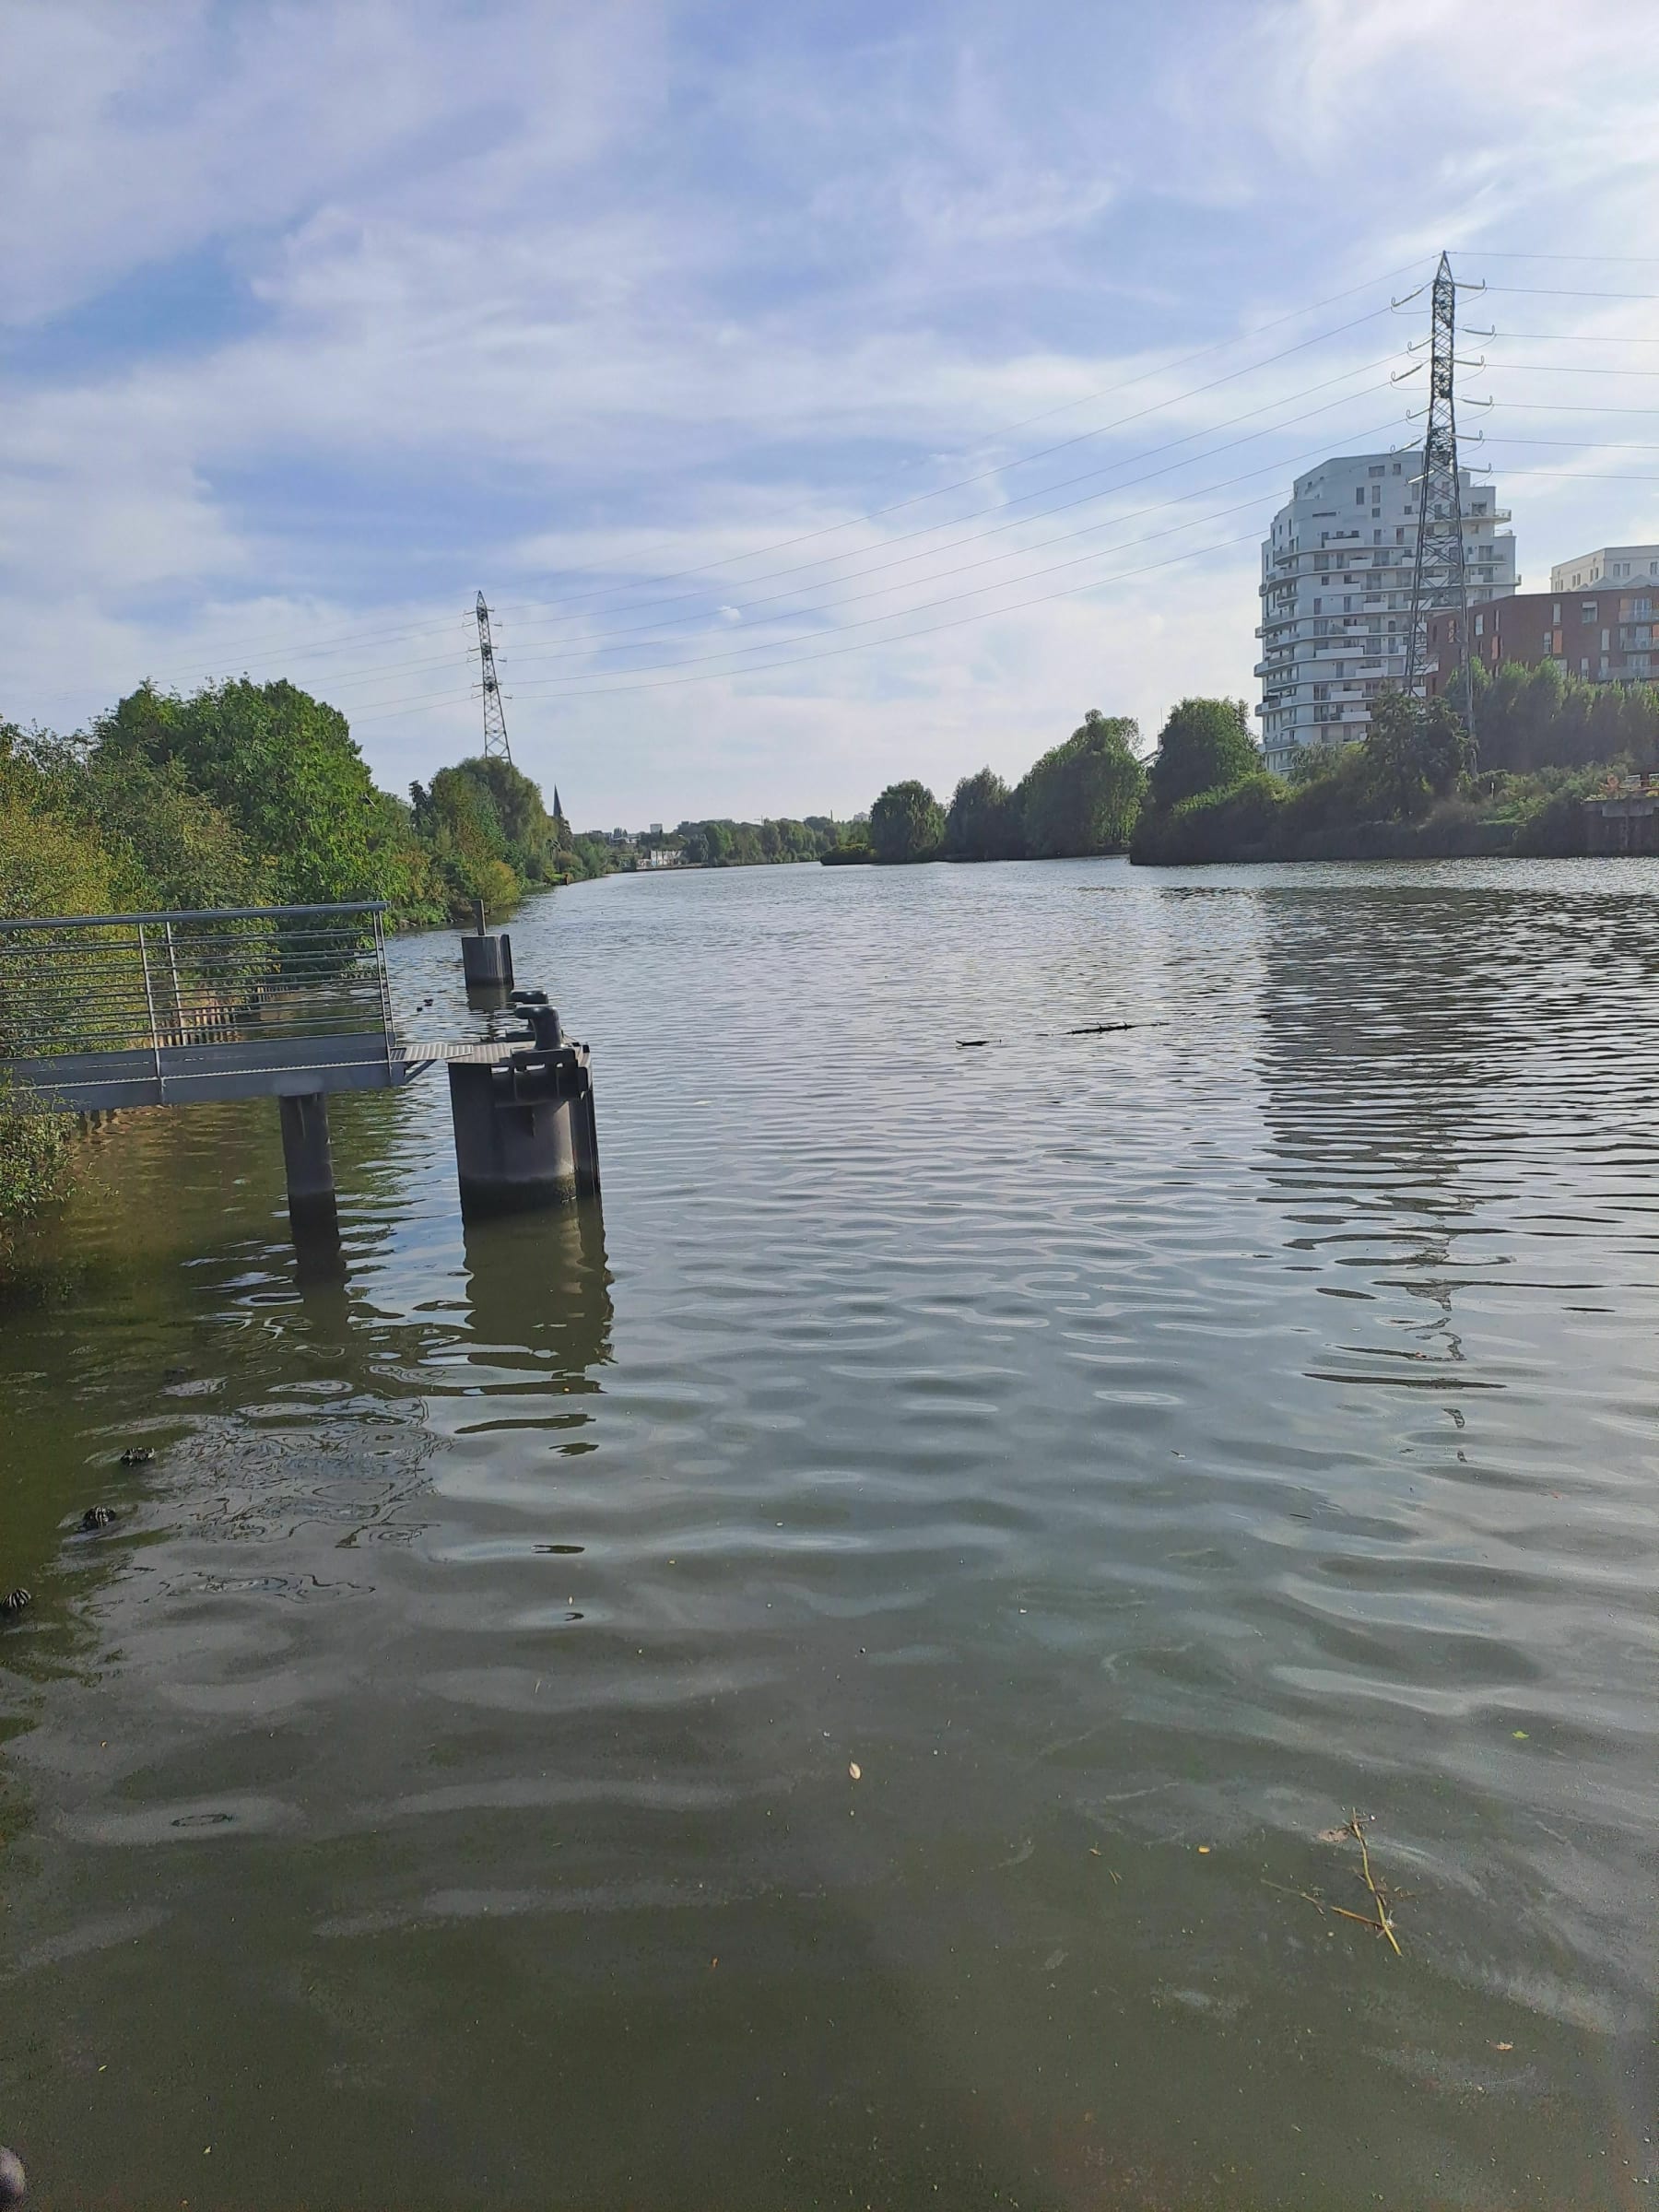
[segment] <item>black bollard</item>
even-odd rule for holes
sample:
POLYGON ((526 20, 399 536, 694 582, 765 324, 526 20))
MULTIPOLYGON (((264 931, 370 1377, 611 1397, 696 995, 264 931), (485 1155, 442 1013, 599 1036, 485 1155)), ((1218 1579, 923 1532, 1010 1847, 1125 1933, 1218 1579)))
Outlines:
POLYGON ((487 932, 485 905, 481 899, 475 901, 476 932, 461 939, 465 982, 469 990, 492 988, 511 990, 513 981, 511 941, 506 933, 492 935, 487 932))
POLYGON ((448 1068, 462 1206, 465 1216, 531 1210, 571 1201, 599 1188, 596 1135, 587 1047, 565 1042, 557 1011, 546 1004, 545 994, 517 994, 520 1008, 531 1025, 518 1050, 494 1064, 453 1062, 448 1068))

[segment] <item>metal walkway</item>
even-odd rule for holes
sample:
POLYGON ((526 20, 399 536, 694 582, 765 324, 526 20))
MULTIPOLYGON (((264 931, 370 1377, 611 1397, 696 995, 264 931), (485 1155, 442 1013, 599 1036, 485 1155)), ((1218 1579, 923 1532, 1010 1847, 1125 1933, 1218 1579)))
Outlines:
POLYGON ((502 1056, 503 1047, 405 1043, 394 1031, 386 972, 382 904, 360 903, 0 921, 0 1072, 10 1078, 11 1105, 86 1112, 397 1087, 435 1060, 502 1056))
POLYGON ((337 1233, 326 1098, 333 1092, 399 1088, 429 1065, 447 1065, 463 1209, 517 1209, 598 1192, 598 1156, 587 1047, 567 1042, 543 993, 500 994, 526 1028, 492 1041, 406 1041, 395 1032, 388 985, 382 903, 347 904, 0 920, 0 1106, 8 1111, 85 1112, 275 1098, 279 1107, 291 1218, 337 1233))

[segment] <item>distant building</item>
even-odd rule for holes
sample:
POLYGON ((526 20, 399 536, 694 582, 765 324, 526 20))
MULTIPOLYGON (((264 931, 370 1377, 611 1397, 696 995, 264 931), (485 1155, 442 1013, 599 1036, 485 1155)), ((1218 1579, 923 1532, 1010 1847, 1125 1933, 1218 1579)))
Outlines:
POLYGON ((1659 584, 1659 545, 1609 546, 1551 567, 1550 588, 1552 593, 1594 588, 1597 585, 1643 580, 1659 584))
MULTIPOLYGON (((1655 671, 1654 608, 1659 600, 1659 573, 1656 570, 1651 587, 1519 594, 1470 606, 1471 654, 1490 672, 1506 660, 1530 665, 1554 659, 1568 674, 1594 682, 1652 680, 1655 671)), ((1430 618, 1428 695, 1438 696, 1455 674, 1460 660, 1457 615, 1449 612, 1430 618)), ((1612 548, 1633 561, 1641 548, 1612 548)), ((1583 571, 1582 564, 1562 564, 1568 573, 1583 571)))
MULTIPOLYGON (((1345 744, 1365 736, 1374 699, 1403 678, 1417 527, 1418 454, 1386 453, 1332 457, 1296 480, 1291 501, 1278 512, 1262 549, 1260 702, 1261 736, 1266 766, 1282 774, 1300 746, 1345 744)), ((1465 471, 1460 477, 1469 591, 1484 601, 1512 594, 1517 581, 1513 535, 1496 526, 1510 520, 1490 483, 1475 487, 1465 471)))

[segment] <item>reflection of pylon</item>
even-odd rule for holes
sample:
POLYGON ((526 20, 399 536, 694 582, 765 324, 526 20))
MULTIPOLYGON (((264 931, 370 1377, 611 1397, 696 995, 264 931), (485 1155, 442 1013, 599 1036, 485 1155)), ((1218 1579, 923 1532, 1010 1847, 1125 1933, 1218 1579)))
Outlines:
POLYGON ((1473 737, 1473 695, 1470 668, 1470 629, 1454 400, 1456 284, 1443 252, 1433 284, 1429 399, 1421 475, 1404 686, 1407 697, 1415 694, 1424 677, 1429 618, 1436 612, 1455 613, 1465 717, 1473 737))
POLYGON ((478 631, 482 683, 484 728, 483 757, 501 756, 511 763, 512 758, 494 655, 488 606, 481 590, 477 596, 476 611, 478 631))

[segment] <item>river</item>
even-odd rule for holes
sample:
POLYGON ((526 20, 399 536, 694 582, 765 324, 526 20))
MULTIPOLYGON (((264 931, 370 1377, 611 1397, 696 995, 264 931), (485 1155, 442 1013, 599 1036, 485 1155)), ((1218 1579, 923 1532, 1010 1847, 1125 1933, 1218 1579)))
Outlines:
MULTIPOLYGON (((545 984, 594 1056, 604 1206, 462 1230, 442 1080, 335 1105, 345 1274, 296 1265, 269 1106, 124 1117, 93 1133, 84 1190, 0 1314, 0 1577, 36 1599, 0 1636, 0 2134, 27 2158, 39 2206, 438 2206, 782 2212, 783 2207, 1624 2207, 1654 2202, 1659 1527, 1659 863, 1621 862, 1147 872, 1112 862, 879 871, 806 867, 611 879, 537 901, 513 930, 520 981, 545 984), (1347 1817, 1357 1812, 1401 1949, 1379 1934, 1347 1817)), ((394 994, 413 1034, 467 1031, 453 935, 394 944, 394 994)))

